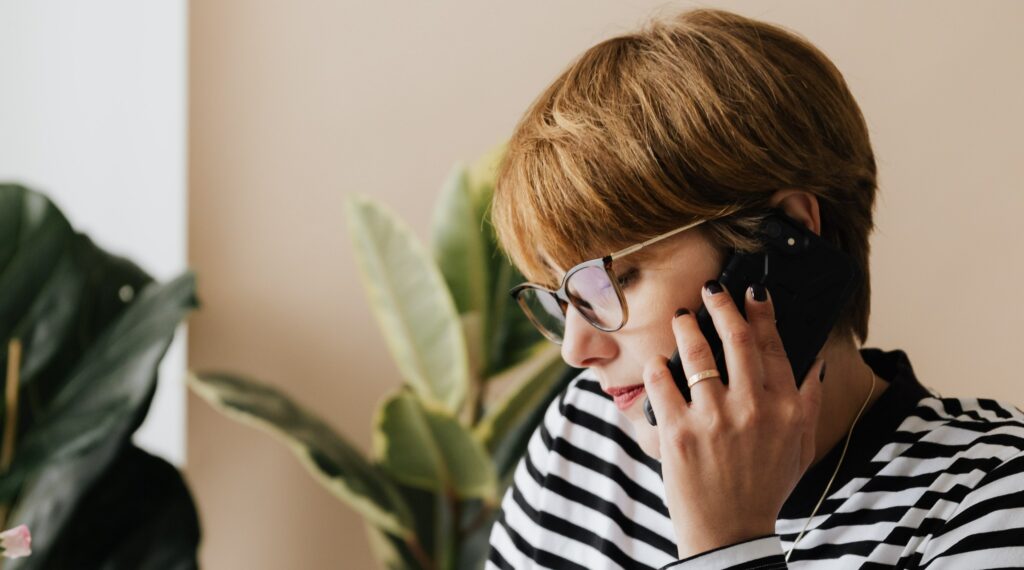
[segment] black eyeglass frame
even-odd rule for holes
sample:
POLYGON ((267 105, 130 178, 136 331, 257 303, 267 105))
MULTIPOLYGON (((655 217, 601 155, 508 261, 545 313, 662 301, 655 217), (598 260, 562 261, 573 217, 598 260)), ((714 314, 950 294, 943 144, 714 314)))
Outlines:
POLYGON ((564 276, 557 290, 552 290, 537 284, 527 282, 519 284, 510 290, 510 294, 516 301, 533 325, 547 338, 553 342, 560 345, 562 340, 540 322, 529 307, 526 300, 520 293, 527 289, 534 289, 540 294, 548 294, 552 296, 561 308, 563 315, 567 315, 567 307, 570 303, 575 307, 589 324, 605 332, 615 332, 624 326, 628 316, 628 309, 624 296, 612 267, 613 255, 608 255, 603 257, 585 261, 572 267, 564 276), (600 267, 604 270, 612 285, 622 310, 622 321, 616 328, 606 328, 592 321, 580 307, 579 303, 567 292, 566 285, 571 277, 578 271, 595 266, 600 267))
POLYGON ((553 290, 532 282, 525 282, 515 286, 509 292, 535 327, 549 340, 560 345, 563 339, 559 338, 537 319, 521 294, 525 289, 532 289, 541 294, 548 294, 553 296, 567 318, 567 307, 571 303, 589 324, 604 332, 614 332, 620 330, 628 322, 628 306, 612 266, 613 261, 624 257, 656 242, 706 222, 713 218, 704 218, 679 227, 639 243, 627 247, 600 258, 584 261, 570 268, 563 277, 558 289, 553 290), (603 268, 612 285, 622 311, 621 322, 615 328, 606 328, 592 321, 568 292, 566 286, 572 276, 581 270, 594 266, 603 268))

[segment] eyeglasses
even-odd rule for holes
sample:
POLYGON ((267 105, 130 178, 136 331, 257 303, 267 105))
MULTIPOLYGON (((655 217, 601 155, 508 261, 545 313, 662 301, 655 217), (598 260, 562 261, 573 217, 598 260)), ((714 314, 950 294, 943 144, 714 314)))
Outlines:
POLYGON ((630 246, 600 258, 589 260, 576 265, 567 271, 558 289, 552 290, 537 284, 526 282, 514 287, 509 291, 529 319, 544 336, 557 344, 561 344, 564 337, 566 315, 569 303, 573 305, 589 324, 602 331, 613 332, 623 328, 628 318, 628 308, 618 279, 612 266, 613 262, 654 243, 706 222, 710 218, 699 220, 630 246))

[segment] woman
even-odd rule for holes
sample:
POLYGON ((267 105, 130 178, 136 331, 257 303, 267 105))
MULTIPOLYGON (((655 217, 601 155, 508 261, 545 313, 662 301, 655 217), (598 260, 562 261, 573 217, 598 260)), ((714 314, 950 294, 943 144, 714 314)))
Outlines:
POLYGON ((566 363, 586 370, 552 403, 518 467, 492 531, 488 568, 782 568, 790 566, 976 568, 1024 566, 1024 414, 1012 406, 988 400, 943 398, 917 381, 905 352, 860 347, 867 337, 870 300, 868 253, 876 189, 876 167, 864 119, 838 70, 817 48, 784 29, 721 11, 696 10, 601 43, 584 53, 535 101, 516 129, 499 170, 492 210, 496 231, 508 254, 532 284, 515 292, 536 325, 560 346, 566 363), (850 256, 864 276, 799 389, 777 333, 770 290, 754 285, 744 299, 746 319, 716 281, 728 252, 757 250, 751 230, 770 207, 776 207, 850 256), (694 314, 706 304, 725 348, 729 385, 723 384, 694 314), (687 404, 667 370, 666 357, 678 348, 693 399, 687 404), (608 269, 598 262, 563 283, 567 269, 615 253, 608 269), (648 397, 659 422, 651 426, 642 411, 648 397), (572 303, 559 302, 550 292, 565 285, 572 303))

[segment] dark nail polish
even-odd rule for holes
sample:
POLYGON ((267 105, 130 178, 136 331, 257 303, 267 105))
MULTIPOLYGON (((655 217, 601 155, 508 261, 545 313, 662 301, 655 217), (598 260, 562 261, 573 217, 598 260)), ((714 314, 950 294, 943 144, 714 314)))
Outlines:
POLYGON ((710 280, 705 283, 704 287, 709 293, 713 295, 721 292, 722 288, 720 284, 715 280, 710 280))
POLYGON ((763 302, 767 300, 767 293, 766 289, 763 284, 755 283, 750 286, 751 287, 753 299, 759 302, 763 302))
POLYGON ((825 375, 826 370, 827 362, 823 362, 822 367, 819 374, 819 381, 823 383, 825 375))
POLYGON ((684 308, 679 308, 675 313, 675 317, 678 317, 682 315, 689 314, 690 312, 688 309, 684 308))

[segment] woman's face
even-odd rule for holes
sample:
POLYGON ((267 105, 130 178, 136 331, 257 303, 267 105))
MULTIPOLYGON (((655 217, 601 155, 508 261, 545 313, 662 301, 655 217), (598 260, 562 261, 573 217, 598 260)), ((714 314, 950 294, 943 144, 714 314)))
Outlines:
MULTIPOLYGON (((604 391, 636 385, 643 386, 642 372, 647 361, 657 355, 669 358, 677 347, 670 323, 677 309, 685 307, 695 314, 702 304, 701 288, 705 282, 718 277, 725 257, 712 244, 697 227, 645 248, 645 260, 634 259, 635 254, 616 261, 613 267, 623 286, 623 291, 628 307, 628 321, 619 331, 603 332, 590 325, 573 306, 568 309, 561 352, 566 363, 578 368, 591 368, 604 391)), ((660 460, 657 428, 648 423, 643 413, 644 393, 620 410, 632 423, 635 436, 644 452, 660 460)))

